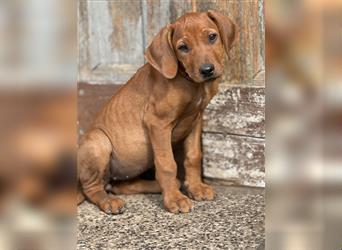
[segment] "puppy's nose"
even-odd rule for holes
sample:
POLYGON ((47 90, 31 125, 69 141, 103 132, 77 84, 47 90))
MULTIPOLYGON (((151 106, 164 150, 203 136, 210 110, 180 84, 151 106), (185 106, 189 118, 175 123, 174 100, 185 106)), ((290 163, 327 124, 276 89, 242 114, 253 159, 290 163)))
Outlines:
POLYGON ((199 70, 202 76, 207 77, 209 77, 213 75, 215 69, 213 64, 203 64, 200 66, 200 70, 199 70))

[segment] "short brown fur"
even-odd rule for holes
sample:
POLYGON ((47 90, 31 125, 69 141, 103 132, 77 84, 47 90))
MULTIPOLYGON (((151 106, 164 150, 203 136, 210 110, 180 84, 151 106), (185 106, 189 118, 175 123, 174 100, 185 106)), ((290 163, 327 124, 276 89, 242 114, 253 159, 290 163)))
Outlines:
POLYGON ((174 213, 191 211, 192 203, 189 198, 180 192, 180 185, 177 179, 177 166, 173 154, 173 145, 179 142, 184 142, 184 156, 185 180, 184 185, 189 197, 196 200, 211 200, 215 197, 212 187, 202 182, 201 173, 201 136, 203 111, 211 99, 218 92, 218 81, 223 72, 223 63, 224 53, 229 51, 237 36, 236 25, 227 17, 213 11, 203 13, 189 13, 181 17, 174 23, 167 26, 160 31, 147 49, 145 54, 147 61, 125 85, 120 88, 97 116, 91 128, 82 139, 78 154, 78 170, 81 190, 90 201, 99 206, 102 211, 115 214, 121 212, 124 205, 124 201, 109 194, 104 190, 110 179, 116 181, 111 191, 116 194, 142 193, 146 192, 155 193, 162 192, 164 205, 167 210, 174 213), (156 181, 148 181, 138 179, 141 174, 153 166, 156 170, 156 181), (209 78, 200 74, 201 65, 211 63, 215 69, 209 78), (212 33, 217 33, 217 41, 208 43, 208 35, 212 33), (179 49, 180 44, 186 44, 190 51, 184 52, 179 49))

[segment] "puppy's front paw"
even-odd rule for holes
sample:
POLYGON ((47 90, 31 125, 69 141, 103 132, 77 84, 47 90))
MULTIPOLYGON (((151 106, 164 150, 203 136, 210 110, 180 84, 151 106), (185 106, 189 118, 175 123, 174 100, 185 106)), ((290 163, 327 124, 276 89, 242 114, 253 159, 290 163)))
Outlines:
POLYGON ((122 199, 110 197, 108 196, 98 204, 99 208, 103 211, 108 214, 119 214, 123 212, 125 203, 122 199))
POLYGON ((187 192, 190 198, 191 198, 197 201, 206 200, 213 200, 215 195, 214 189, 210 186, 206 184, 202 183, 198 183, 196 184, 186 185, 187 192))
POLYGON ((187 213, 191 211, 193 206, 192 203, 189 198, 184 195, 178 191, 172 194, 166 195, 164 198, 164 205, 167 210, 172 213, 187 213))

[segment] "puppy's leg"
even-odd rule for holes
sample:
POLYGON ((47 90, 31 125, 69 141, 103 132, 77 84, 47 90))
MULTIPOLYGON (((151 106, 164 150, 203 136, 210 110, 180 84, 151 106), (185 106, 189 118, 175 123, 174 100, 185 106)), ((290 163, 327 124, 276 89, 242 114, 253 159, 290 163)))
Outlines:
POLYGON ((185 149, 185 159, 184 163, 185 173, 185 187, 190 198, 197 200, 214 200, 214 191, 212 187, 202 182, 201 173, 201 157, 202 159, 201 145, 202 118, 201 116, 197 122, 194 128, 185 140, 184 151, 185 149))
POLYGON ((77 176, 78 183, 77 186, 77 205, 80 205, 85 199, 85 197, 82 191, 81 187, 81 183, 79 181, 79 176, 77 176))
MULTIPOLYGON (((162 191, 158 181, 154 180, 135 179, 135 180, 128 181, 124 181, 117 184, 112 188, 112 192, 116 194, 129 194, 150 193, 161 193, 162 191)), ((180 183, 178 180, 178 188, 180 188, 180 183)))
POLYGON ((85 199, 84 195, 83 194, 79 189, 77 192, 77 205, 81 204, 85 199))
POLYGON ((149 133, 154 155, 154 161, 156 169, 156 178, 161 188, 163 196, 164 205, 167 210, 173 213, 176 213, 180 212, 185 213, 189 212, 192 208, 192 204, 190 200, 180 192, 177 179, 176 180, 177 172, 177 166, 173 156, 171 140, 172 127, 165 124, 158 124, 158 120, 159 119, 149 119, 151 120, 157 123, 157 124, 149 124, 149 133))
POLYGON ((78 153, 78 164, 79 176, 83 191, 83 192, 90 201, 98 206, 103 211, 109 214, 116 214, 121 212, 121 210, 124 206, 124 201, 120 199, 109 196, 105 191, 106 179, 112 146, 108 138, 101 130, 92 130, 86 137, 80 146, 78 153))

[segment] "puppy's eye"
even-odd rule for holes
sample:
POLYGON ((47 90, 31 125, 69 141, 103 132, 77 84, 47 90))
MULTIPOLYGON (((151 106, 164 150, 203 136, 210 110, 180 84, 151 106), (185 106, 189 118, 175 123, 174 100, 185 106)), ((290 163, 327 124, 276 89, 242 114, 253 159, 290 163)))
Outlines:
POLYGON ((178 45, 178 50, 182 51, 183 52, 188 52, 189 51, 189 47, 187 45, 183 44, 179 46, 178 45))
POLYGON ((215 42, 217 38, 217 34, 216 33, 212 33, 210 34, 209 34, 208 38, 210 43, 214 43, 215 42))

